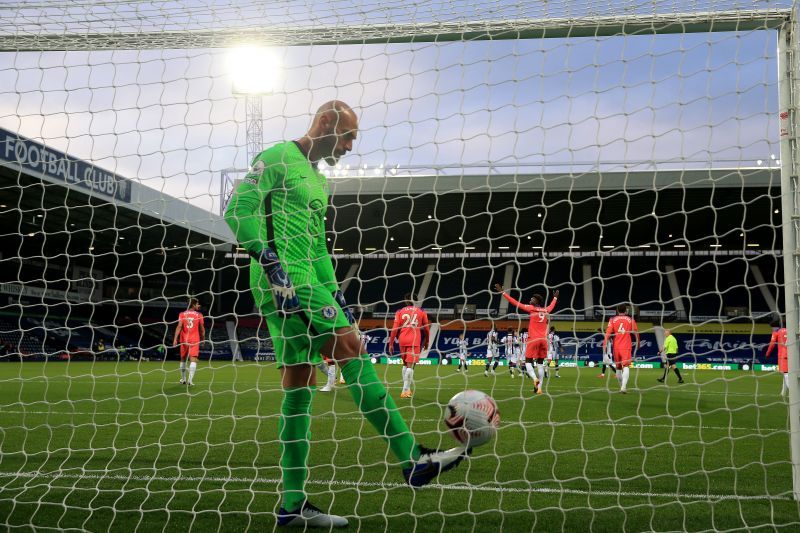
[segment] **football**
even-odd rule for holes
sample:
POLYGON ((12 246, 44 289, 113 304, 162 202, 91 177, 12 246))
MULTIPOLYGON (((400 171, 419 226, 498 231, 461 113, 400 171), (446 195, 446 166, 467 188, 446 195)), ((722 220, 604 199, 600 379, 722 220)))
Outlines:
POLYGON ((495 435, 500 422, 500 414, 494 399, 485 393, 474 390, 468 390, 459 393, 451 398, 446 407, 444 421, 451 435, 460 443, 469 448, 482 445, 490 441, 495 435))

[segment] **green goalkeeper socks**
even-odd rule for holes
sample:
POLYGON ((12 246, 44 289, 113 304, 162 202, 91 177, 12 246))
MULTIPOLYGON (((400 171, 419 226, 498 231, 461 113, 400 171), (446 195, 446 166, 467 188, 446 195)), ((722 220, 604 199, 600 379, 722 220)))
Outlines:
POLYGON ((316 387, 302 387, 285 390, 281 408, 278 430, 281 456, 280 461, 283 484, 283 508, 290 512, 298 510, 306 498, 304 487, 308 474, 308 459, 310 444, 311 401, 316 387))
POLYGON ((367 419, 388 442, 391 450, 403 467, 408 467, 420 457, 420 451, 410 430, 398 411, 393 399, 388 394, 383 384, 379 379, 373 365, 366 354, 350 361, 342 367, 342 373, 355 402, 358 407, 367 419))

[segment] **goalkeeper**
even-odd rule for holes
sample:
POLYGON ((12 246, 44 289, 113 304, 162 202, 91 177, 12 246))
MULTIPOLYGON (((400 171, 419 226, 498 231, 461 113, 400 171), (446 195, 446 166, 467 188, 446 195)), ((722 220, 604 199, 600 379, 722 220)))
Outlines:
POLYGON ((274 345, 284 393, 279 421, 280 463, 282 474, 282 505, 278 515, 278 525, 294 527, 345 527, 348 523, 346 518, 323 512, 308 502, 304 488, 307 477, 310 442, 311 402, 316 389, 315 365, 321 363, 323 354, 337 361, 357 407, 386 441, 401 467, 406 482, 415 488, 429 483, 441 473, 458 465, 468 452, 462 448, 440 451, 424 448, 416 442, 363 349, 350 311, 339 288, 326 244, 324 223, 329 191, 326 179, 316 168, 321 159, 332 166, 351 149, 357 135, 358 121, 355 112, 342 101, 330 101, 318 110, 307 134, 299 140, 279 143, 259 154, 252 163, 252 168, 234 192, 227 207, 225 217, 237 240, 251 256, 250 283, 255 302, 266 321, 274 345))

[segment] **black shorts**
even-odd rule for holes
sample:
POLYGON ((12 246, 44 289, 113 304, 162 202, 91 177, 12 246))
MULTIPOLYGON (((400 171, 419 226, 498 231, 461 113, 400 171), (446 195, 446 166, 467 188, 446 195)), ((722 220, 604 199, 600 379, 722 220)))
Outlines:
POLYGON ((666 363, 669 365, 673 365, 678 361, 681 359, 681 355, 677 354, 666 354, 666 363))

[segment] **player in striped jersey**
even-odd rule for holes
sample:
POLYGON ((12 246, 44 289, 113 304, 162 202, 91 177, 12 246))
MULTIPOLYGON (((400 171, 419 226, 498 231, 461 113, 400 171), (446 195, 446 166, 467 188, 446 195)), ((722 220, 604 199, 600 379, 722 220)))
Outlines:
MULTIPOLYGON (((365 333, 361 333, 360 337, 362 345, 362 352, 365 354, 369 354, 368 345, 371 338, 365 333)), ((338 383, 343 385, 346 384, 343 373, 340 367, 338 383)))
POLYGON ((520 372, 517 366, 517 358, 518 348, 517 350, 518 339, 513 329, 514 328, 508 328, 507 333, 503 338, 501 342, 504 348, 504 353, 509 367, 509 371, 511 378, 515 377, 514 371, 515 369, 520 372))
POLYGON ((486 340, 487 347, 486 348, 486 364, 484 374, 484 376, 488 376, 490 372, 495 376, 495 370, 498 366, 499 348, 499 340, 497 331, 495 329, 494 324, 492 321, 490 331, 488 332, 486 340))
POLYGON ((326 384, 318 391, 323 392, 329 392, 335 387, 336 369, 335 360, 323 355, 323 362, 318 365, 318 369, 326 376, 326 384))
MULTIPOLYGON (((605 371, 608 367, 616 376, 616 370, 613 364, 612 357, 613 341, 609 340, 609 342, 602 349, 602 354, 601 373, 596 377, 601 378, 605 378, 605 371)), ((604 336, 601 328, 597 329, 597 334, 601 343, 604 336)))
POLYGON ((549 366, 549 361, 553 361, 556 377, 560 379, 559 370, 559 355, 563 353, 563 348, 560 337, 557 334, 554 326, 551 326, 548 335, 548 354, 547 359, 548 361, 545 367, 546 371, 549 366))
POLYGON ((524 355, 526 351, 526 347, 528 342, 528 332, 527 328, 520 329, 518 334, 517 359, 520 373, 522 378, 529 377, 533 377, 528 374, 525 369, 524 364, 524 355))
MULTIPOLYGON (((318 369, 326 376, 326 385, 318 390, 321 392, 330 392, 335 387, 336 381, 336 362, 323 354, 323 362, 318 365, 318 369)), ((369 341, 368 335, 361 333, 360 338, 362 345, 362 352, 366 354, 369 352, 366 347, 369 341)), ((338 381, 340 385, 345 383, 344 377, 340 368, 338 381)))
POLYGON ((467 365, 467 361, 468 351, 467 342, 463 333, 459 335, 459 339, 457 343, 458 349, 458 357, 459 361, 457 371, 461 372, 462 368, 466 374, 468 369, 467 365))

